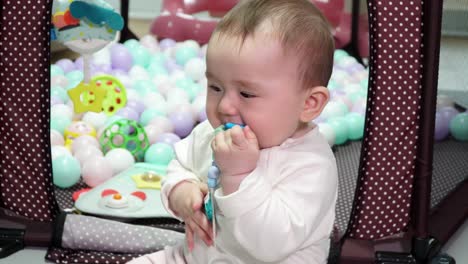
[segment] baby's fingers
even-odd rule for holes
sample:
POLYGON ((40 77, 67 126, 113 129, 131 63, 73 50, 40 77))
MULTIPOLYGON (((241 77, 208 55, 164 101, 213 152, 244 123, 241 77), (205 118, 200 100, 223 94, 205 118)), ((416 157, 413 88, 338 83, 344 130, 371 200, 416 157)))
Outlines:
POLYGON ((198 223, 192 219, 193 220, 191 220, 185 223, 188 224, 195 235, 197 235, 200 239, 204 241, 206 245, 212 245, 213 241, 212 243, 211 235, 200 226, 199 223, 198 223))
POLYGON ((190 251, 192 251, 194 247, 193 231, 188 223, 186 223, 185 228, 186 239, 189 250, 190 251))
POLYGON ((232 141, 232 143, 242 149, 243 148, 246 146, 247 146, 247 142, 246 137, 245 137, 241 127, 239 126, 235 126, 230 130, 230 134, 232 141))

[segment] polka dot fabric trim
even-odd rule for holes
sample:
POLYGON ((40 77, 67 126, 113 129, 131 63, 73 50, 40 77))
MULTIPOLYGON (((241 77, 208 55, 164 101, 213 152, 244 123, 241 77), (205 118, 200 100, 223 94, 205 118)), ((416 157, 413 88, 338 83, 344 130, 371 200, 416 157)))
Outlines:
POLYGON ((348 233, 351 238, 366 239, 375 239, 401 232, 409 223, 412 188, 418 137, 421 92, 422 66, 422 25, 421 21, 423 2, 414 0, 370 0, 368 4, 368 8, 370 28, 370 65, 368 109, 366 115, 366 123, 356 197, 348 233))
POLYGON ((3 0, 1 5, 0 52, 0 175, 0 196, 1 206, 33 220, 44 221, 52 221, 57 208, 52 185, 50 147, 49 116, 49 96, 50 76, 49 72, 50 58, 50 49, 49 38, 51 0, 21 1, 3 0))

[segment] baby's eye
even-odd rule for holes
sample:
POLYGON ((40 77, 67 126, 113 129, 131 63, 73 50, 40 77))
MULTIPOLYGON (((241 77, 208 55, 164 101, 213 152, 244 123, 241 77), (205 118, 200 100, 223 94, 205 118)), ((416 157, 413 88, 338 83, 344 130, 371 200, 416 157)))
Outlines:
POLYGON ((252 98, 257 97, 255 95, 245 92, 240 92, 240 95, 245 98, 252 98))
POLYGON ((222 89, 218 87, 213 85, 209 85, 209 89, 213 90, 215 92, 220 92, 221 90, 222 89))

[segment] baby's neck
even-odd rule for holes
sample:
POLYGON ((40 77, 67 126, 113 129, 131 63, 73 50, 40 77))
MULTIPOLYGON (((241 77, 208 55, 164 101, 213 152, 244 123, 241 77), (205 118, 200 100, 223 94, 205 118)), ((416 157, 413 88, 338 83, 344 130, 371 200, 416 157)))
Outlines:
POLYGON ((298 128, 297 129, 291 137, 292 138, 299 138, 303 136, 313 129, 316 125, 315 124, 311 122, 312 123, 303 123, 299 124, 298 128))

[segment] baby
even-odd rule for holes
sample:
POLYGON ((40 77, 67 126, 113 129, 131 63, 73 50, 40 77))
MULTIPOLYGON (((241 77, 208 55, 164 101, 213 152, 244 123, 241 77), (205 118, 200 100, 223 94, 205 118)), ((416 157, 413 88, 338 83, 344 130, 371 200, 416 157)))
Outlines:
POLYGON ((135 259, 130 263, 201 263, 326 263, 329 249, 329 239, 334 221, 337 190, 337 176, 336 161, 326 140, 312 121, 319 115, 329 99, 327 85, 332 71, 334 43, 327 21, 317 8, 307 0, 243 0, 222 18, 209 41, 206 58, 208 86, 206 108, 208 120, 198 125, 189 136, 175 145, 176 158, 169 164, 167 178, 162 187, 162 200, 169 212, 186 223, 186 240, 178 246, 173 247, 135 259), (214 193, 216 220, 216 234, 203 209, 204 198, 207 193, 207 172, 214 160, 220 172, 219 188, 214 193), (234 123, 242 125, 216 133, 215 129, 227 123, 234 123))

